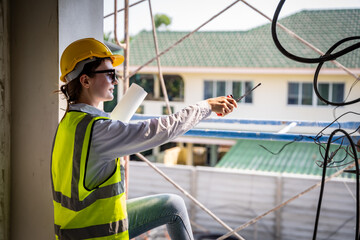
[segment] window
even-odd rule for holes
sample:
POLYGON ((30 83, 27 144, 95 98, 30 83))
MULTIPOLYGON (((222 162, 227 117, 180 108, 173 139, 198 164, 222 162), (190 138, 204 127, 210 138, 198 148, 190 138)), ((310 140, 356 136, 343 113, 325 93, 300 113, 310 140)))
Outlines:
MULTIPOLYGON (((205 80, 204 83, 204 99, 206 99, 221 96, 225 96, 231 94, 236 98, 240 97, 248 91, 252 89, 253 85, 254 84, 250 81, 225 81, 217 80, 219 81, 209 80, 205 80)), ((252 98, 252 93, 251 93, 243 99, 242 102, 248 103, 252 103, 253 99, 252 98)))
POLYGON ((226 89, 225 85, 226 85, 224 81, 217 81, 216 84, 216 96, 222 96, 226 95, 226 89))
MULTIPOLYGON (((167 106, 163 106, 162 109, 162 114, 165 115, 169 115, 170 113, 168 111, 167 106)), ((174 107, 172 106, 170 106, 170 109, 173 114, 174 112, 174 107)))
MULTIPOLYGON (((311 83, 289 82, 288 85, 288 104, 291 105, 326 105, 318 98, 313 90, 313 84, 311 83), (316 101, 313 100, 316 99, 316 101)), ((344 83, 331 83, 333 84, 325 83, 319 83, 318 88, 320 95, 324 98, 334 102, 342 102, 344 97, 344 83)))
MULTIPOLYGON (((345 87, 343 83, 319 83, 318 86, 318 90, 321 96, 325 99, 332 102, 336 102, 339 103, 344 101, 344 87, 345 87)), ((326 103, 322 102, 319 98, 317 101, 318 106, 319 105, 326 105, 326 103)))
POLYGON ((289 83, 288 90, 288 104, 294 105, 298 105, 299 103, 299 83, 289 83))
POLYGON ((136 111, 135 113, 138 114, 144 114, 144 105, 140 105, 136 111))
POLYGON ((154 90, 154 76, 150 74, 136 74, 130 78, 129 85, 130 85, 133 83, 135 83, 142 87, 148 94, 147 95, 145 99, 146 100, 153 100, 155 95, 154 90))
POLYGON ((331 83, 332 89, 332 94, 331 99, 333 102, 337 102, 339 103, 344 101, 344 95, 345 85, 342 83, 333 83, 332 85, 331 83))
MULTIPOLYGON (((326 99, 329 99, 329 84, 328 84, 320 83, 322 84, 318 84, 318 90, 321 96, 326 99)), ((317 100, 317 104, 320 105, 327 105, 318 98, 317 100)))
POLYGON ((213 97, 214 87, 214 82, 212 81, 205 81, 204 84, 204 99, 212 98, 213 97))
MULTIPOLYGON (((169 101, 184 101, 184 82, 182 78, 178 75, 163 75, 163 78, 166 86, 166 90, 168 95, 169 101)), ((163 100, 164 95, 163 94, 162 88, 161 87, 160 96, 163 100)))
POLYGON ((312 95, 313 90, 312 83, 302 83, 301 87, 302 87, 301 104, 304 105, 312 105, 313 93, 312 95))
MULTIPOLYGON (((157 76, 152 74, 136 74, 130 78, 130 84, 135 83, 142 87, 148 94, 144 100, 163 100, 164 95, 163 94, 160 82, 157 76)), ((177 75, 163 75, 164 80, 169 100, 170 101, 184 101, 184 82, 181 76, 177 75)))
POLYGON ((291 105, 312 105, 313 93, 312 87, 312 83, 296 83, 292 82, 288 84, 288 104, 291 105))
MULTIPOLYGON (((251 82, 245 82, 245 91, 244 91, 239 95, 238 95, 239 97, 249 91, 253 88, 253 83, 251 82)), ((250 94, 246 96, 244 101, 247 103, 252 103, 252 93, 250 93, 250 94)))

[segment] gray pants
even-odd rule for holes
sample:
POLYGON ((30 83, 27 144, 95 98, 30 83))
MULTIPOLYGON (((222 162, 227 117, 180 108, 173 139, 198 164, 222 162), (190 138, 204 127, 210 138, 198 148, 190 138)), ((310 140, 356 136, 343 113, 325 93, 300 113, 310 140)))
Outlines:
POLYGON ((186 207, 184 201, 180 196, 172 194, 162 194, 160 195, 155 195, 132 199, 127 200, 127 208, 129 224, 129 231, 130 239, 140 235, 156 227, 166 224, 168 232, 172 240, 193 240, 193 235, 186 207))

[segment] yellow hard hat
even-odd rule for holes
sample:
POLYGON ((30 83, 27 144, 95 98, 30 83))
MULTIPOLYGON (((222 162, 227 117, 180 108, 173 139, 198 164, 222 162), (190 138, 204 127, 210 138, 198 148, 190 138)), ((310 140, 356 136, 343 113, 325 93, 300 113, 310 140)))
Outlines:
MULTIPOLYGON (((83 38, 85 39, 80 39, 70 44, 64 51, 61 57, 60 62, 61 75, 60 80, 66 82, 65 76, 74 70, 76 65, 80 62, 87 59, 96 57, 97 58, 104 58, 108 57, 112 59, 112 64, 114 67, 120 65, 124 61, 124 57, 121 55, 114 55, 111 51, 106 45, 99 41, 93 38, 83 38)), ((69 81, 73 79, 67 80, 69 81)))

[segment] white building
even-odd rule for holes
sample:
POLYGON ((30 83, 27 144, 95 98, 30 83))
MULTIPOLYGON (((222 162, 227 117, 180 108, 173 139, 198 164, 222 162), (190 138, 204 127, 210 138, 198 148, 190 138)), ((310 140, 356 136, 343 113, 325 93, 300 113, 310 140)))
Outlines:
MULTIPOLYGON (((333 106, 326 106, 323 102, 319 101, 313 90, 313 79, 317 64, 306 64, 293 61, 282 55, 273 42, 270 29, 271 25, 267 24, 248 31, 232 32, 196 32, 185 40, 160 57, 163 74, 173 110, 176 111, 185 106, 204 99, 210 97, 232 94, 237 97, 258 83, 263 84, 250 95, 244 99, 237 110, 226 118, 241 119, 274 120, 334 121, 333 106), (180 90, 176 92, 170 90, 171 85, 180 90)), ((360 34, 360 29, 353 21, 360 21, 360 9, 351 9, 347 10, 303 11, 280 20, 279 22, 325 53, 335 42, 343 38, 360 34)), ((360 84, 353 85, 356 79, 340 68, 331 63, 326 63, 320 72, 318 87, 323 97, 331 101, 338 102, 353 100, 360 96, 360 84)), ((146 114, 155 115, 163 114, 165 104, 161 92, 160 84, 157 75, 158 70, 156 60, 143 68, 131 79, 143 86, 149 95, 143 106, 142 112, 146 114)), ((132 40, 130 46, 130 61, 131 71, 135 70, 151 59, 155 57, 153 33, 144 31, 135 36, 132 40)), ((314 58, 320 55, 279 29, 278 33, 280 41, 289 52, 303 57, 314 58)), ((189 33, 181 32, 162 31, 157 33, 160 52, 168 48, 179 39, 189 33)), ((349 69, 351 73, 358 75, 360 71, 360 51, 355 51, 336 60, 349 69)), ((337 108, 336 116, 348 111, 360 109, 360 104, 337 108)), ((348 115, 339 121, 359 121, 358 116, 348 115)))

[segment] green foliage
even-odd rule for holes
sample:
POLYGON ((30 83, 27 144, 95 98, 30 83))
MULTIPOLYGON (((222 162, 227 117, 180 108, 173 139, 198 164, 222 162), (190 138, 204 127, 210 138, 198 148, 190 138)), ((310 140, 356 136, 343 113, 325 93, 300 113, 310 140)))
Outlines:
POLYGON ((103 37, 104 41, 115 43, 115 39, 111 37, 112 33, 110 30, 109 32, 105 33, 103 33, 103 37))
POLYGON ((157 29, 162 26, 166 27, 165 28, 171 24, 171 18, 169 17, 165 14, 156 14, 154 17, 155 24, 155 28, 157 29))
MULTIPOLYGON (((110 32, 104 33, 103 34, 103 40, 108 42, 112 42, 112 43, 116 44, 116 42, 114 38, 112 36, 113 32, 111 30, 110 32)), ((131 42, 133 38, 131 35, 129 41, 130 39, 130 43, 131 42)), ((122 40, 121 39, 120 43, 124 43, 126 41, 122 40)))

